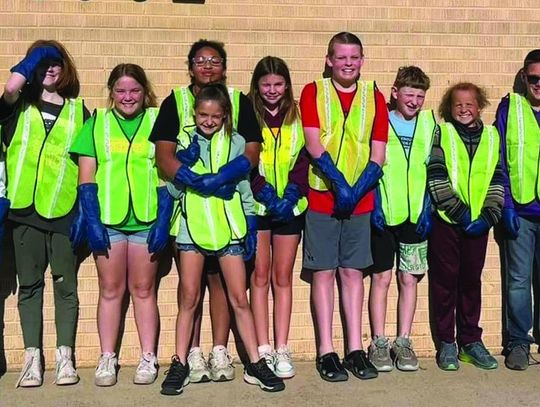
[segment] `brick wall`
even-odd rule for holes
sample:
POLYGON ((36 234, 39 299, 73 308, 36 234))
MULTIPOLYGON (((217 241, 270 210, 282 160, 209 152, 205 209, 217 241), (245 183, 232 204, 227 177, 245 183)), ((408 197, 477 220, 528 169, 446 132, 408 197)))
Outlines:
MULTIPOLYGON (((526 52, 538 45, 539 24, 536 18, 540 8, 535 0, 517 0, 510 3, 500 0, 477 0, 473 8, 467 0, 455 0, 450 8, 447 1, 399 0, 315 0, 309 1, 283 0, 208 0, 205 5, 174 4, 171 0, 150 0, 141 3, 125 0, 47 0, 3 0, 0 4, 0 75, 5 82, 9 74, 8 69, 18 61, 30 43, 39 38, 55 39, 64 43, 73 55, 78 67, 82 84, 82 95, 91 109, 105 104, 107 74, 118 62, 135 62, 145 67, 161 100, 170 92, 171 87, 188 82, 185 58, 190 44, 201 37, 225 41, 229 57, 228 83, 247 91, 253 65, 264 55, 275 55, 284 58, 291 68, 295 92, 298 97, 302 85, 318 77, 322 71, 327 41, 336 32, 346 30, 359 34, 365 45, 366 62, 362 71, 364 78, 377 80, 379 86, 387 96, 398 66, 417 63, 431 76, 433 88, 428 92, 427 106, 434 108, 447 85, 459 80, 470 80, 486 87, 492 104, 483 115, 491 123, 498 100, 510 90, 516 73, 526 52)), ((97 285, 93 261, 87 260, 80 270, 80 293, 81 307, 77 346, 79 365, 94 365, 100 352, 95 320, 97 285)), ((493 349, 498 349, 500 341, 500 278, 497 246, 490 241, 484 277, 484 305, 482 315, 485 342, 493 349)), ((313 330, 309 308, 309 286, 299 280, 300 257, 295 268, 291 345, 297 358, 312 358, 314 354, 313 330)), ((9 295, 9 276, 3 272, 0 311, 4 308, 4 347, 9 369, 21 365, 22 342, 14 295, 9 295)), ((160 356, 164 362, 173 351, 177 277, 174 270, 162 280, 159 295, 161 318, 160 356)), ((433 355, 428 318, 427 283, 421 282, 413 338, 419 355, 433 355)), ((52 296, 49 282, 45 303, 44 345, 48 368, 52 366, 55 341, 52 296)), ((137 335, 130 308, 127 317, 121 357, 124 364, 136 363, 139 352, 137 335)), ((394 284, 390 294, 387 333, 393 335, 396 329, 396 289, 394 284)), ((205 317, 202 336, 205 350, 210 347, 209 320, 205 317)), ((335 345, 342 346, 339 319, 336 313, 335 345)), ((364 339, 368 341, 367 313, 364 313, 364 339)))

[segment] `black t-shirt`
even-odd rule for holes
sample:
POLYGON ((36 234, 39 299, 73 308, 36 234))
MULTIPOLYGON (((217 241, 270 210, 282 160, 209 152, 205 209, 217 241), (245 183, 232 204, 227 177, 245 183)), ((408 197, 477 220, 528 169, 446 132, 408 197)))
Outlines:
MULTIPOLYGON (((23 209, 10 209, 8 217, 10 220, 18 223, 27 225, 50 232, 60 233, 65 235, 69 235, 69 229, 75 215, 76 209, 76 204, 66 216, 52 220, 41 217, 35 210, 34 205, 31 206, 23 209)), ((1 135, 2 141, 8 147, 15 133, 16 127, 23 102, 21 97, 14 105, 8 105, 2 96, 0 99, 0 124, 2 127, 1 135)), ((39 107, 42 117, 47 134, 52 128, 64 105, 59 105, 43 101, 39 107)), ((84 111, 84 120, 88 119, 90 114, 86 107, 83 107, 84 111)))
MULTIPOLYGON (((167 141, 176 142, 180 129, 180 125, 174 91, 164 99, 161 105, 149 139, 151 142, 162 141, 167 141)), ((251 103, 248 97, 241 93, 239 100, 238 125, 236 131, 245 138, 246 143, 253 142, 257 142, 262 143, 263 141, 261 130, 251 103)), ((192 85, 189 89, 192 90, 192 85)))

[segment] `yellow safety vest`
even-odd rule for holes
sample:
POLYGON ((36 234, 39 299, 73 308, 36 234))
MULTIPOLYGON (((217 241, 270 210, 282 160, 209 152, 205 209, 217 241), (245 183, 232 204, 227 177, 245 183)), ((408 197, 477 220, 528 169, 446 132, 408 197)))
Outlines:
MULTIPOLYGON (((195 126, 194 117, 194 105, 195 97, 189 87, 180 87, 173 90, 174 97, 176 102, 177 112, 179 120, 179 134, 176 136, 179 143, 177 150, 187 148, 188 144, 182 144, 179 140, 187 140, 183 136, 189 136, 193 131, 195 126)), ((233 125, 233 129, 236 130, 238 125, 239 109, 240 91, 228 86, 228 91, 232 106, 233 125)), ((180 228, 180 208, 179 203, 175 203, 175 209, 171 221, 170 236, 177 236, 180 228)))
POLYGON ((7 156, 8 198, 11 202, 11 209, 22 209, 27 208, 34 204, 37 213, 47 219, 53 219, 65 216, 71 211, 75 203, 77 194, 78 172, 77 166, 70 156, 69 151, 73 140, 83 126, 84 118, 84 109, 82 99, 66 99, 60 113, 48 135, 45 129, 41 112, 36 106, 25 104, 19 116, 14 136, 7 150, 7 156))
POLYGON ((158 174, 155 165, 155 146, 148 139, 157 115, 157 108, 147 108, 138 128, 131 141, 124 133, 115 114, 110 109, 98 109, 96 113, 93 134, 97 163, 96 181, 98 185, 98 197, 101 213, 101 219, 104 224, 113 226, 122 224, 128 215, 131 204, 136 219, 144 224, 156 220, 157 206, 157 198, 156 189, 159 184, 158 174))
MULTIPOLYGON (((315 81, 317 92, 317 110, 320 123, 320 130, 321 144, 330 155, 338 170, 342 172, 349 184, 354 184, 357 180, 369 161, 371 134, 376 111, 375 98, 375 83, 371 81, 358 81, 356 93, 352 102, 350 110, 345 119, 338 94, 330 78, 315 81)), ((329 191, 330 182, 320 172, 317 168, 310 166, 309 175, 309 184, 312 189, 319 191, 329 191)))
MULTIPOLYGON (((500 138, 495 126, 485 125, 478 145, 471 162, 466 146, 451 123, 444 123, 440 125, 441 131, 440 139, 450 182, 457 195, 470 209, 471 221, 476 220, 480 214, 499 158, 500 138)), ((439 214, 447 223, 456 223, 449 219, 443 211, 439 210, 439 214)))
MULTIPOLYGON (((277 135, 274 135, 271 129, 265 124, 262 128, 263 142, 258 169, 260 174, 265 177, 266 181, 274 187, 279 197, 281 198, 288 183, 288 176, 295 164, 299 154, 305 143, 301 120, 297 119, 291 124, 281 126, 277 135)), ((307 199, 302 197, 292 211, 296 217, 307 209, 307 199)), ((267 214, 266 207, 261 203, 255 201, 255 206, 257 215, 263 216, 267 214)))
POLYGON ((527 98, 512 92, 509 96, 509 105, 506 134, 506 155, 512 196, 515 201, 523 206, 536 200, 540 200, 540 128, 527 98))
POLYGON ((399 138, 390 123, 388 141, 386 147, 386 160, 383 166, 383 176, 380 182, 381 200, 386 223, 391 226, 399 225, 409 219, 412 223, 416 223, 423 209, 423 202, 427 181, 427 165, 431 151, 436 124, 433 110, 421 110, 417 116, 415 128, 408 158, 399 138))
MULTIPOLYGON (((216 251, 225 248, 233 241, 239 241, 244 238, 247 232, 247 224, 243 209, 240 193, 236 191, 231 201, 211 196, 207 197, 200 195, 188 187, 182 199, 183 210, 189 235, 196 245, 206 250, 216 251)), ((210 169, 199 159, 193 166, 191 170, 198 174, 217 173, 219 169, 228 162, 231 146, 231 135, 226 135, 223 129, 219 132, 214 134, 210 142, 210 169)))

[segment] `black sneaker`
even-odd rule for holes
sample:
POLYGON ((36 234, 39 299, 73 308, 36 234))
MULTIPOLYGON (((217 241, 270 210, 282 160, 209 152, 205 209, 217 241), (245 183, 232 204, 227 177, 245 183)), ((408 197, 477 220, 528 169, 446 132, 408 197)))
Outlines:
POLYGON ((244 379, 247 383, 257 385, 263 390, 269 392, 277 392, 285 389, 285 385, 282 379, 277 377, 270 369, 267 364, 265 359, 261 358, 257 363, 249 363, 245 366, 244 375, 244 379))
POLYGON ((183 388, 189 383, 189 367, 187 363, 185 365, 180 362, 177 355, 174 355, 171 359, 171 364, 168 371, 166 373, 166 377, 162 383, 161 388, 161 394, 166 395, 179 395, 183 392, 183 388))
POLYGON ((316 359, 316 367, 322 379, 331 382, 335 382, 344 381, 348 380, 348 374, 341 363, 339 357, 335 352, 331 352, 323 355, 316 359))
POLYGON ((363 380, 368 379, 376 378, 378 375, 378 371, 370 361, 365 351, 361 350, 357 350, 350 353, 344 358, 343 362, 343 366, 348 370, 356 377, 363 380))

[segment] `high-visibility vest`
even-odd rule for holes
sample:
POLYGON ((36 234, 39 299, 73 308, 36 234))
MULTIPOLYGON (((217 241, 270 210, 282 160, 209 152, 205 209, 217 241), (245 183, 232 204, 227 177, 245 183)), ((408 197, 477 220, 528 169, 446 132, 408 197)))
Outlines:
MULTIPOLYGON (((262 128, 263 142, 258 169, 260 174, 265 177, 266 181, 274 187, 279 197, 281 198, 288 183, 288 177, 297 160, 299 154, 305 143, 301 120, 297 119, 291 124, 283 124, 279 129, 278 134, 274 135, 271 129, 265 124, 262 128)), ((293 210, 294 215, 297 216, 305 211, 307 207, 307 199, 302 196, 293 210)), ((264 204, 255 201, 255 208, 257 215, 263 216, 268 213, 264 204)))
MULTIPOLYGON (((188 234, 196 245, 206 250, 216 251, 225 248, 233 241, 239 241, 244 238, 247 232, 247 224, 243 209, 240 193, 236 190, 231 201, 211 196, 207 197, 200 195, 188 186, 182 198, 182 207, 186 221, 188 234)), ((228 162, 231 148, 232 136, 225 134, 223 129, 212 136, 210 143, 210 169, 199 159, 192 167, 192 171, 198 174, 217 173, 219 169, 228 162)))
POLYGON ((157 108, 147 108, 143 114, 139 127, 131 140, 126 136, 120 125, 118 117, 109 109, 100 109, 96 111, 93 135, 97 161, 96 182, 98 186, 98 197, 101 213, 101 219, 104 224, 113 226, 122 224, 126 220, 131 206, 135 217, 140 223, 150 223, 156 219, 157 209, 157 196, 156 189, 159 184, 158 174, 155 165, 155 146, 148 139, 157 115, 157 108))
POLYGON ((515 201, 522 205, 526 205, 536 200, 540 200, 540 128, 527 98, 512 92, 509 96, 509 105, 506 134, 506 156, 510 183, 512 196, 515 201))
MULTIPOLYGON (((186 139, 182 136, 189 136, 193 131, 195 127, 194 114, 194 105, 195 97, 189 87, 180 87, 173 90, 176 104, 179 121, 179 133, 177 136, 178 143, 177 150, 184 149, 189 145, 183 145, 179 140, 186 139)), ((241 92, 228 86, 228 91, 232 106, 233 126, 233 130, 237 129, 239 113, 239 102, 241 92)), ((176 203, 171 221, 170 236, 177 236, 180 228, 180 208, 178 203, 176 203)))
POLYGON ((28 208, 33 204, 37 213, 47 219, 54 219, 67 215, 72 209, 75 203, 77 195, 78 173, 77 166, 70 156, 69 150, 75 137, 83 126, 84 118, 84 108, 82 99, 66 99, 62 108, 51 130, 47 134, 40 109, 30 104, 25 104, 19 116, 14 135, 7 150, 8 199, 10 199, 12 209, 21 209, 28 208))
MULTIPOLYGON (((338 170, 342 172, 348 183, 352 185, 356 182, 369 161, 371 134, 376 111, 375 98, 375 85, 373 81, 358 81, 356 93, 352 102, 350 110, 345 119, 338 94, 330 78, 315 81, 317 92, 317 108, 320 125, 320 132, 321 144, 330 155, 338 170)), ((316 167, 310 165, 309 176, 309 184, 312 189, 319 191, 329 191, 330 183, 316 167)))
MULTIPOLYGON (((495 126, 485 125, 471 163, 466 146, 454 127, 451 123, 444 123, 440 125, 441 131, 440 140, 451 185, 459 198, 469 207, 472 221, 476 220, 480 214, 499 158, 500 138, 495 126)), ((438 210, 440 217, 449 223, 456 223, 449 219, 443 211, 438 210)))
POLYGON ((383 176, 380 182, 380 187, 382 206, 387 224, 391 226, 399 225, 409 219, 411 223, 416 223, 423 209, 423 203, 427 182, 427 165, 431 151, 436 125, 434 114, 432 110, 422 110, 418 114, 408 158, 404 148, 392 125, 390 123, 388 140, 386 147, 386 160, 383 166, 383 176))

